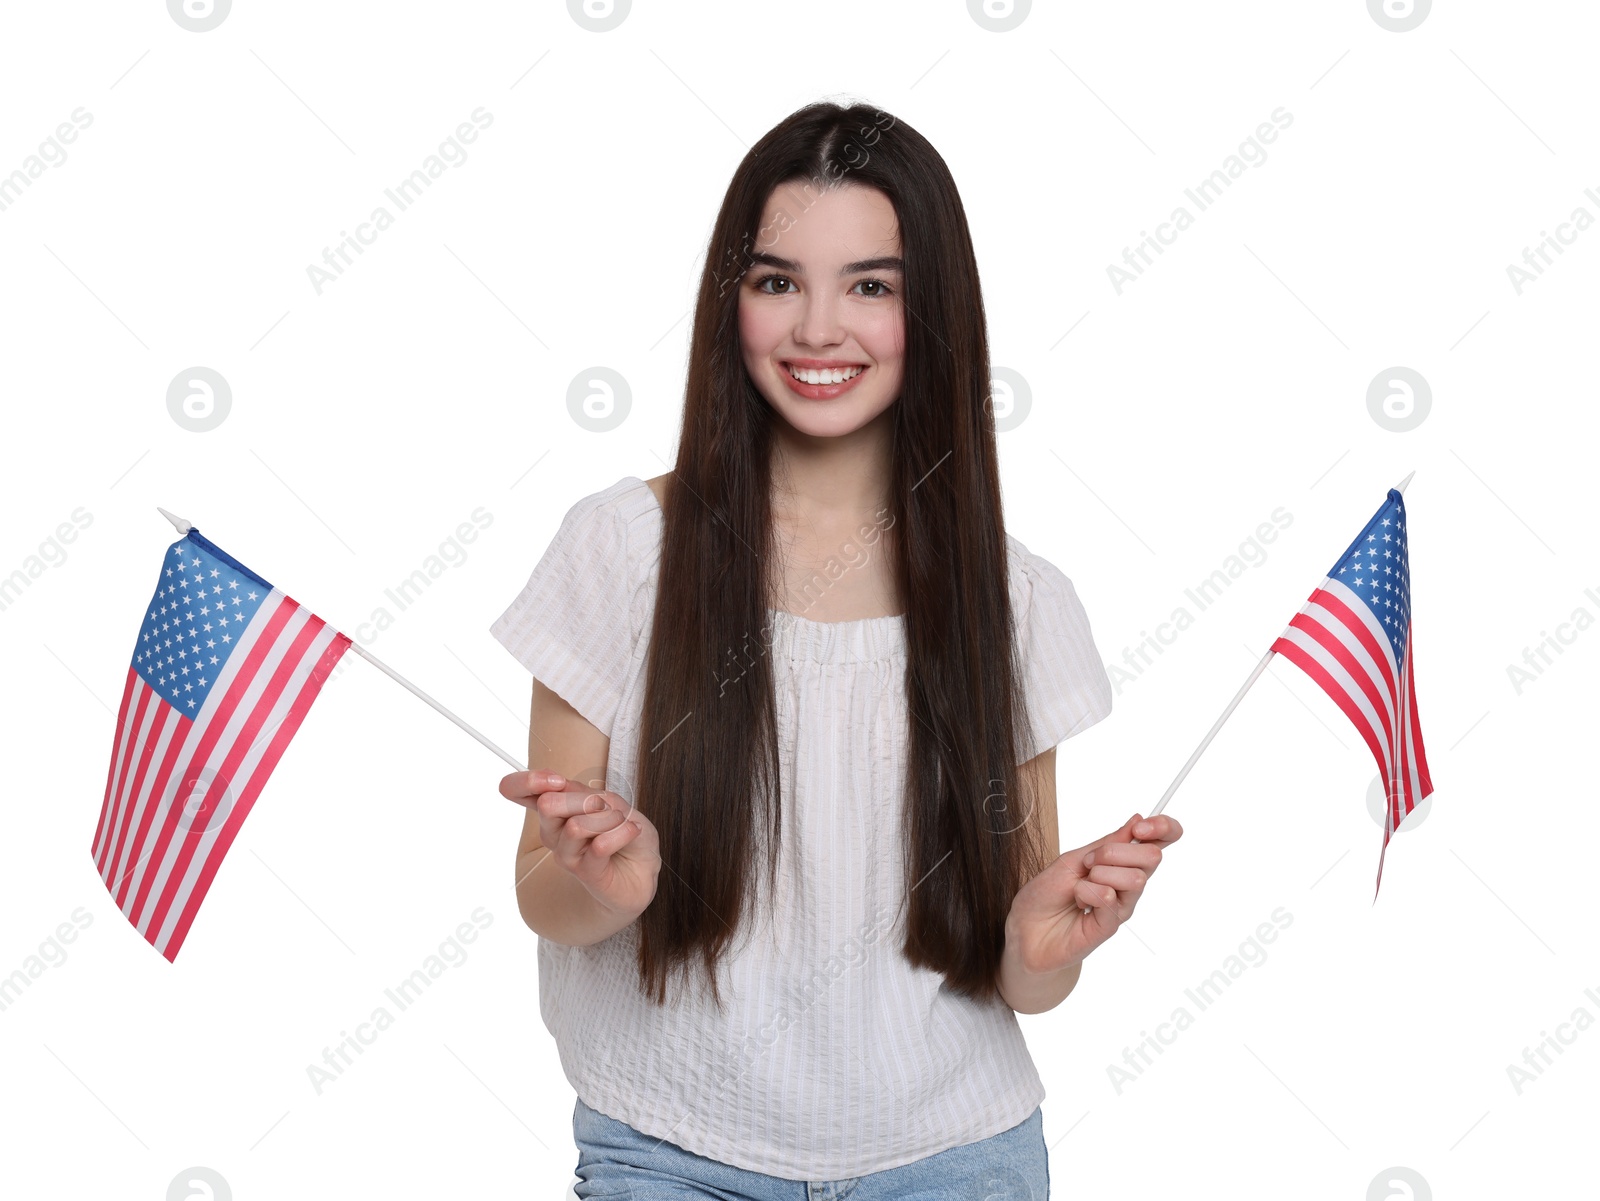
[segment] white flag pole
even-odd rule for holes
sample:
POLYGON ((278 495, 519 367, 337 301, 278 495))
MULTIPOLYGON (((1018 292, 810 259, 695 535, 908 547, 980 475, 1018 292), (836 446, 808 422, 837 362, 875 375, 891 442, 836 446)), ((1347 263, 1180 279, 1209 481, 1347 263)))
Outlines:
POLYGON ((1269 649, 1258 662, 1243 684, 1196 748, 1158 802, 1146 816, 1151 818, 1161 813, 1167 803, 1249 689, 1266 668, 1275 652, 1269 649))
MULTIPOLYGON (((351 640, 350 649, 365 659, 450 720, 496 754, 516 770, 523 771, 527 768, 504 750, 386 665, 355 641, 351 640)), ((159 512, 171 522, 180 534, 187 534, 193 526, 190 522, 158 506, 159 512)))
MULTIPOLYGON (((1264 671, 1275 652, 1269 649, 1260 660, 1179 772, 1147 817, 1152 817, 1160 814, 1179 786, 1248 690, 1264 671)), ((1396 490, 1403 492, 1416 472, 1412 471, 1396 485, 1396 490)))
POLYGON ((376 658, 358 643, 352 640, 350 648, 454 723, 496 754, 517 771, 526 771, 526 767, 511 755, 376 658))

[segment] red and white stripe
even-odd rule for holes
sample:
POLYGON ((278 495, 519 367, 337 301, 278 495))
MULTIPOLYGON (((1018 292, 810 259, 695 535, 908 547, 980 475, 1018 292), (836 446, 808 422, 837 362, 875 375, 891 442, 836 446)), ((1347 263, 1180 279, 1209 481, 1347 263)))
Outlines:
MULTIPOLYGON (((1397 663, 1393 646, 1368 604, 1345 584, 1326 576, 1271 648, 1303 670, 1338 705, 1371 750, 1388 795, 1383 850, 1399 825, 1432 790, 1417 715, 1411 667, 1413 638, 1408 629, 1403 660, 1397 663)), ((1377 877, 1381 886, 1382 849, 1377 877)))
POLYGON ((323 683, 351 641, 275 587, 244 629, 200 711, 191 719, 154 692, 130 664, 117 721, 117 736, 92 852, 101 878, 129 921, 170 961, 174 959, 231 843, 323 683), (186 809, 191 815, 185 829, 181 820, 186 809))

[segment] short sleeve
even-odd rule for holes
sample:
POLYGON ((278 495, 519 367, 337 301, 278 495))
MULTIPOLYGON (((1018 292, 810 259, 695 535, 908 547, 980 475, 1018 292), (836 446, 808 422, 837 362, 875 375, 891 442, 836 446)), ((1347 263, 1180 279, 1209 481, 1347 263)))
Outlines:
POLYGON ((1092 725, 1111 713, 1113 695, 1110 680, 1092 637, 1088 617, 1069 578, 1048 560, 1028 552, 1018 542, 1020 594, 1015 611, 1031 723, 1024 763, 1092 725))
POLYGON ((582 498, 571 507, 520 593, 490 628, 490 633, 538 680, 566 701, 609 738, 625 689, 632 653, 627 523, 606 491, 582 498))

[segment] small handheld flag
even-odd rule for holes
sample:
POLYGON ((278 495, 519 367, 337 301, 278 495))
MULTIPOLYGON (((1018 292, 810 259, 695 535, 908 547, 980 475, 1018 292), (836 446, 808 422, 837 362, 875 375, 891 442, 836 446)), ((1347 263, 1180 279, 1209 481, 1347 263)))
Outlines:
POLYGON ((1367 744, 1386 783, 1387 803, 1377 881, 1380 887, 1384 853, 1394 830, 1433 789, 1418 719, 1413 674, 1411 596, 1406 515, 1402 492, 1391 488, 1386 499, 1270 648, 1300 668, 1337 704, 1367 744))
POLYGON ((1388 801, 1374 899, 1380 886, 1384 854, 1395 829, 1433 789, 1417 713, 1412 668, 1412 626, 1408 541, 1403 493, 1410 475, 1397 485, 1264 655, 1147 816, 1159 814, 1248 690, 1276 653, 1300 667, 1339 706, 1370 748, 1386 786, 1388 801))
POLYGON ((351 649, 521 772, 523 764, 376 657, 199 534, 196 526, 157 506, 183 537, 169 547, 127 671, 103 804, 91 851, 102 881, 131 924, 170 961, 174 960, 218 869, 257 797, 344 651, 351 649))
POLYGON ((209 541, 192 526, 169 547, 126 673, 103 804, 91 851, 102 880, 130 923, 170 961, 174 960, 221 863, 263 787, 333 668, 352 641, 209 541))

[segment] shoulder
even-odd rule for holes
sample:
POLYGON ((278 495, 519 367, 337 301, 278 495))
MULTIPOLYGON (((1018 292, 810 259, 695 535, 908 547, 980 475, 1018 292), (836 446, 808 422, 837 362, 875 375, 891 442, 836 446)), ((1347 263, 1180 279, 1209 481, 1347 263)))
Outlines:
POLYGON ((606 488, 580 496, 569 504, 562 522, 563 527, 573 524, 596 526, 625 520, 632 499, 636 505, 635 493, 639 493, 640 482, 636 477, 625 476, 606 488))
POLYGON ((579 608, 586 608, 598 619, 601 614, 628 612, 635 633, 649 608, 660 546, 659 509, 651 491, 639 477, 625 476, 605 488, 578 497, 567 505, 537 564, 519 602, 526 607, 549 603, 554 596, 584 598, 579 608))
POLYGON ((641 504, 654 505, 651 494, 636 477, 625 477, 606 488, 581 496, 567 505, 558 526, 523 588, 489 630, 548 690, 555 692, 598 730, 608 734, 626 690, 639 623, 637 541, 632 526, 641 504))
POLYGON ((1055 564, 1008 534, 1007 539, 1011 559, 1013 619, 1019 649, 1027 674, 1031 724, 1030 731, 1032 754, 1039 754, 1100 720, 1111 711, 1114 690, 1094 639, 1089 618, 1070 578, 1055 564))
POLYGON ((1008 571, 1014 614, 1019 626, 1036 603, 1061 603, 1069 599, 1076 603, 1076 593, 1070 578, 1049 559, 1032 551, 1016 537, 1007 532, 1008 571))
POLYGON ((1088 615, 1071 578, 1049 559, 1028 549, 1022 542, 1007 534, 1013 621, 1020 641, 1029 652, 1051 659, 1065 658, 1098 664, 1088 615))
POLYGON ((630 563, 651 555, 655 548, 651 527, 660 511, 653 486, 635 476, 625 476, 606 488, 578 497, 566 509, 551 546, 559 546, 568 554, 587 560, 603 557, 609 566, 618 566, 624 560, 630 563))
POLYGON ((653 609, 663 527, 660 488, 667 476, 648 481, 629 474, 605 488, 578 498, 568 509, 557 536, 571 557, 582 561, 589 570, 605 575, 607 590, 629 611, 632 633, 637 637, 653 609))

